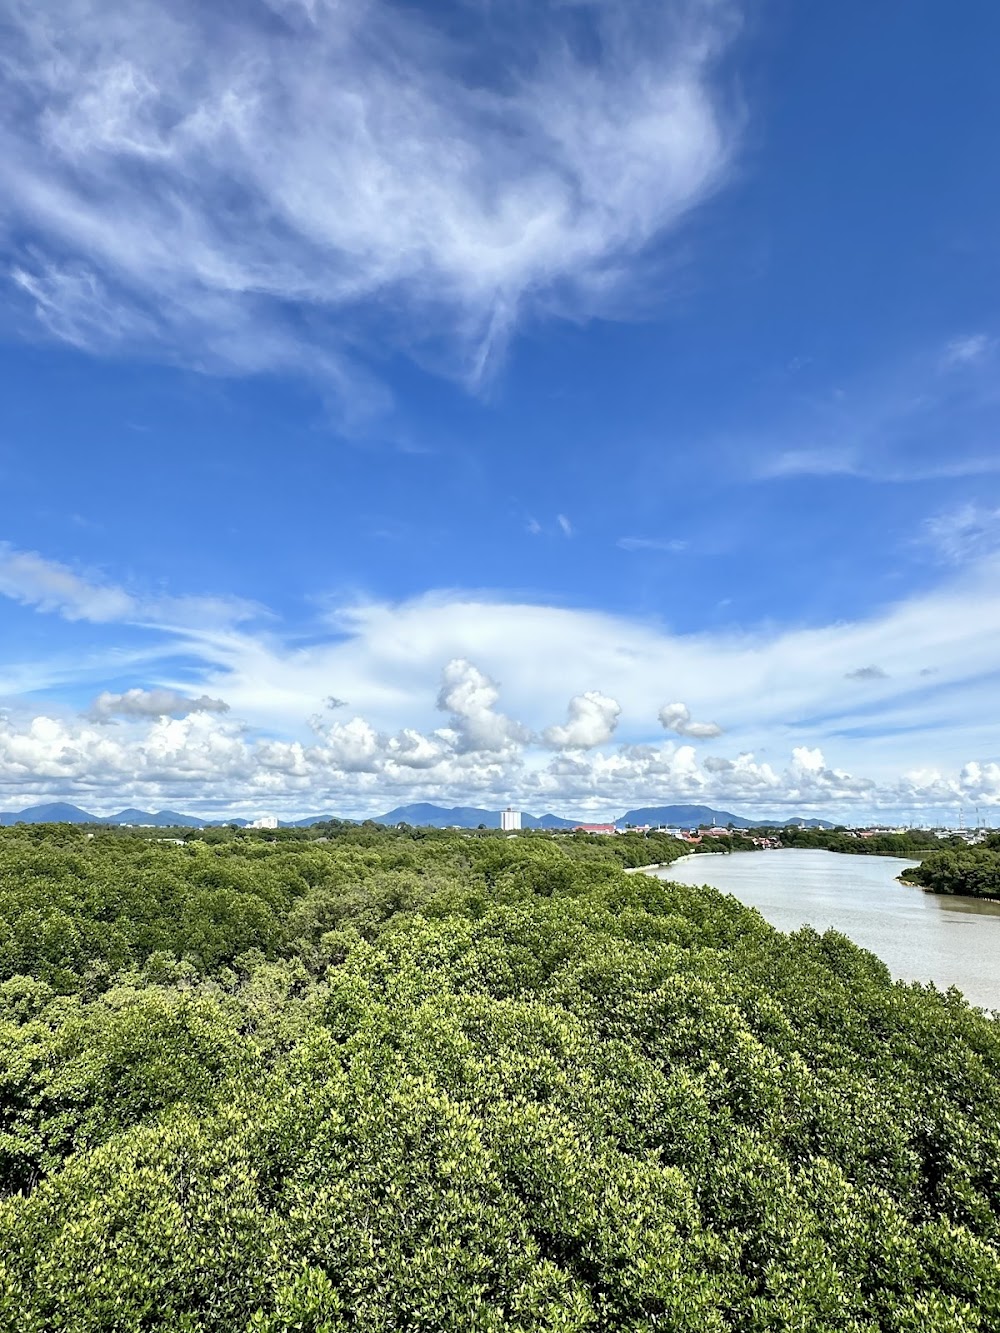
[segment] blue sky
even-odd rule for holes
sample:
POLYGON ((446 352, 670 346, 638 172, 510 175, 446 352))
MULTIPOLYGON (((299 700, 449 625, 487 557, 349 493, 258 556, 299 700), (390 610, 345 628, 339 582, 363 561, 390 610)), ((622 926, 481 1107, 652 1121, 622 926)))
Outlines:
POLYGON ((999 805, 1000 341, 995 52, 1000 19, 992 5, 725 3, 404 4, 278 0, 241 5, 63 3, 4 7, 0 134, 0 350, 5 382, 0 404, 0 807, 65 796, 102 812, 128 803, 230 813, 373 813, 416 799, 602 814, 653 802, 700 800, 741 811, 945 817, 999 805))

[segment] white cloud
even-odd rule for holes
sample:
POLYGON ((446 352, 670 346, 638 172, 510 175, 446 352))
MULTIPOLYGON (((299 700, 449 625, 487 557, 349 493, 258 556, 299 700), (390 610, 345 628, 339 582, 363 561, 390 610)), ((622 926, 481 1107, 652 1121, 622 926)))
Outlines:
POLYGON ((566 700, 595 687, 621 705, 618 734, 629 743, 644 743, 662 701, 662 681, 668 677, 693 718, 707 725, 722 714, 735 746, 753 750, 807 740, 830 748, 840 762, 870 748, 876 773, 896 763, 898 772, 932 757, 963 763, 969 755, 1000 753, 1000 726, 994 719, 995 642, 1000 633, 1000 567, 991 562, 964 570, 939 588, 901 600, 864 619, 810 628, 762 626, 754 630, 677 634, 652 622, 592 611, 487 599, 460 593, 437 593, 398 603, 365 602, 344 607, 331 617, 328 642, 314 634, 309 648, 242 630, 212 639, 179 635, 175 648, 204 663, 198 689, 228 700, 235 714, 276 734, 295 734, 334 687, 389 735, 406 726, 429 735, 440 723, 433 706, 443 662, 464 658, 491 680, 503 680, 504 712, 538 735, 566 708, 566 700), (868 691, 846 689, 844 675, 874 661, 888 674, 879 684, 877 712, 868 691))
POLYGON ((377 759, 383 746, 383 742, 372 726, 364 718, 356 717, 345 723, 334 723, 325 730, 324 744, 319 753, 326 764, 336 771, 351 773, 375 771, 377 759))
POLYGON ((764 458, 758 468, 757 475, 762 479, 775 479, 803 477, 865 476, 865 468, 853 451, 836 448, 796 448, 782 451, 764 458))
POLYGON ((570 520, 565 514, 557 514, 557 522, 560 529, 564 536, 568 538, 574 536, 574 530, 570 520))
POLYGON ((344 0, 264 15, 259 8, 140 1, 125 14, 98 0, 56 0, 56 4, 7 14, 0 183, 9 228, 33 237, 14 265, 13 280, 50 334, 103 351, 141 345, 208 370, 293 369, 321 375, 350 394, 345 346, 356 343, 358 306, 385 317, 381 331, 427 362, 446 343, 448 368, 478 380, 497 356, 526 305, 583 314, 602 308, 621 287, 620 275, 647 244, 667 232, 726 178, 737 134, 712 88, 716 60, 733 27, 728 6, 720 3, 511 6, 481 19, 494 48, 504 50, 494 78, 475 58, 480 31, 474 8, 465 13, 468 42, 385 0, 344 0), (289 304, 305 317, 286 318, 289 304))
POLYGON ((20 727, 0 718, 0 786, 5 804, 13 809, 37 800, 71 797, 100 814, 125 804, 180 806, 237 815, 264 802, 288 816, 324 810, 347 815, 370 815, 406 800, 425 799, 450 805, 474 801, 495 809, 511 800, 527 810, 617 814, 639 805, 692 801, 763 816, 812 812, 861 819, 881 810, 938 810, 961 803, 1000 809, 1000 762, 968 760, 952 775, 936 769, 914 770, 884 784, 831 766, 817 747, 795 747, 785 765, 777 768, 746 750, 731 758, 712 754, 701 761, 691 745, 623 745, 614 750, 567 750, 541 763, 458 753, 443 738, 429 738, 409 730, 387 739, 358 717, 312 745, 250 737, 239 725, 215 714, 142 722, 128 738, 82 722, 38 715, 20 727))
POLYGON ((688 542, 678 539, 656 539, 625 536, 618 539, 617 546, 626 551, 653 551, 671 553, 679 553, 687 548, 688 542))
POLYGON ((543 734, 544 744, 559 750, 580 749, 590 749, 608 742, 616 729, 622 708, 617 701, 596 691, 588 691, 570 700, 566 725, 554 725, 546 728, 543 734))
POLYGON ((707 442, 715 454, 727 457, 733 477, 778 480, 802 478, 855 479, 877 484, 898 484, 983 476, 1000 472, 1000 456, 983 430, 996 414, 993 363, 995 340, 977 335, 954 340, 942 351, 941 346, 915 348, 895 362, 880 365, 841 384, 816 385, 812 394, 774 397, 767 436, 742 433, 730 439, 707 442))
POLYGON ((984 360, 993 347, 994 341, 984 332, 955 338, 946 345, 942 358, 942 366, 947 367, 976 364, 984 360))
POLYGON ((267 609, 246 599, 208 596, 166 597, 134 594, 110 582, 102 582, 79 573, 66 564, 46 558, 35 552, 17 549, 9 543, 0 541, 0 595, 45 613, 54 613, 69 621, 122 622, 137 625, 144 624, 191 634, 206 633, 215 637, 227 628, 271 616, 267 609))
POLYGON ((100 622, 119 620, 129 615, 136 608, 132 598, 121 588, 88 580, 64 564, 46 559, 36 553, 16 550, 6 543, 0 543, 0 594, 41 611, 58 612, 67 619, 100 622))
POLYGON ((994 454, 978 454, 947 458, 924 458, 879 456, 878 451, 844 450, 835 447, 830 449, 795 449, 764 456, 752 474, 759 480, 766 480, 802 477, 851 477, 875 483, 906 483, 955 480, 1000 473, 1000 457, 994 454))
POLYGON ((683 703, 677 702, 663 705, 658 714, 659 720, 664 728, 681 736, 693 739, 709 739, 722 735, 722 728, 714 723, 697 722, 692 720, 690 709, 683 703))
POLYGON ((941 560, 949 564, 964 565, 1000 549, 1000 509, 969 502, 954 509, 934 516, 924 524, 924 540, 941 560))
POLYGON ((87 630, 77 627, 76 667, 67 659, 2 667, 0 675, 8 715, 0 777, 18 795, 106 793, 107 802, 192 804, 266 797, 275 809, 304 812, 332 803, 346 813, 370 813, 401 798, 547 805, 581 814, 694 796, 749 812, 807 804, 814 813, 920 807, 991 795, 992 765, 1000 763, 996 643, 1000 637, 1000 557, 988 557, 951 573, 936 589, 910 596, 862 619, 809 628, 762 626, 752 631, 679 634, 651 620, 444 592, 399 603, 357 602, 332 613, 304 639, 273 620, 245 621, 222 599, 215 628, 206 609, 138 623, 126 653, 87 648, 87 630), (110 697, 142 700, 112 728, 70 715, 109 678, 117 683, 110 697), (161 689, 189 701, 225 700, 231 711, 147 718, 140 715, 161 689), (666 678, 685 703, 664 709, 673 737, 657 745, 652 736, 666 678), (879 664, 877 689, 848 688, 845 680, 860 664, 879 664), (325 707, 332 688, 350 703, 351 714, 325 707), (133 692, 117 684, 128 670, 144 683, 133 692), (715 736, 714 716, 726 718, 727 738, 715 736), (686 741, 711 742, 703 759, 686 741))
POLYGON ((139 688, 134 688, 122 693, 102 692, 94 701, 90 709, 90 716, 95 720, 108 720, 116 717, 129 718, 184 717, 197 712, 225 713, 230 708, 223 700, 205 695, 192 699, 173 689, 146 690, 139 688))
POLYGON ((437 707, 450 714, 455 737, 455 747, 458 752, 503 752, 528 738, 529 733, 522 725, 495 711, 500 692, 496 684, 468 660, 454 659, 445 666, 437 707))

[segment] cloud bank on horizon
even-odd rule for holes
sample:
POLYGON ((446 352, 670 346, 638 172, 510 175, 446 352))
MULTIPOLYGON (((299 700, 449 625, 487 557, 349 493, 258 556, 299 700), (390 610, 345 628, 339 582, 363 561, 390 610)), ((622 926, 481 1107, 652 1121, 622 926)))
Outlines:
MULTIPOLYGON (((599 613, 436 593, 405 604, 360 602, 325 611, 307 646, 280 633, 270 617, 205 629, 202 599, 174 599, 168 619, 149 610, 155 602, 21 553, 8 553, 8 570, 20 571, 40 611, 50 606, 38 593, 40 570, 75 596, 59 613, 75 623, 81 606, 104 609, 115 598, 123 624, 142 622, 144 687, 101 692, 78 708, 36 709, 28 691, 0 723, 0 795, 41 800, 75 796, 99 804, 178 804, 225 813, 266 806, 289 816, 320 808, 354 816, 413 799, 519 805, 583 813, 664 801, 735 803, 752 811, 821 812, 849 817, 904 810, 951 817, 957 804, 1000 808, 1000 764, 983 756, 997 743, 995 646, 1000 629, 997 558, 925 597, 902 602, 871 621, 809 629, 680 636, 661 625, 599 613), (947 767, 923 764, 926 734, 948 734, 947 767), (852 749, 867 763, 859 773, 827 761, 826 751, 852 749), (697 721, 691 705, 661 698, 680 691, 727 723, 697 721), (873 654, 889 669, 844 667, 873 654), (185 663, 184 680, 168 673, 185 663), (657 723, 672 738, 656 740, 657 723)), ((116 646, 72 667, 36 665, 35 691, 51 697, 105 676, 121 657, 116 646)))
POLYGON ((268 0, 245 6, 63 0, 44 6, 6 6, 0 84, 1 478, 8 501, 0 534, 0 807, 67 797, 98 807, 167 804, 213 813, 367 813, 408 800, 523 806, 598 816, 636 805, 694 800, 752 812, 955 817, 959 805, 1000 809, 1000 396, 1000 337, 991 289, 1000 188, 968 163, 989 159, 1000 94, 989 57, 1000 37, 1000 11, 975 35, 939 13, 908 13, 904 59, 895 19, 854 0, 829 13, 764 13, 732 0, 517 0, 506 6, 361 0, 268 0), (941 52, 964 70, 957 90, 922 75, 941 52))

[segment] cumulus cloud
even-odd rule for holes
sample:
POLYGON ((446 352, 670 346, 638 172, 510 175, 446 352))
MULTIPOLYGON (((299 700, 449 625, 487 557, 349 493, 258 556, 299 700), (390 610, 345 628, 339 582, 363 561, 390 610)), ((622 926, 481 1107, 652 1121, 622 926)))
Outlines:
POLYGON ((560 750, 577 749, 590 749, 608 742, 615 731, 621 712, 621 706, 617 701, 596 691, 589 691, 574 697, 569 703, 567 724, 547 727, 543 734, 544 743, 551 748, 560 750))
POLYGON ((741 753, 734 759, 712 756, 706 758, 703 765, 706 772, 712 774, 721 789, 727 794, 752 799, 765 796, 777 804, 800 803, 808 807, 824 803, 839 803, 870 795, 876 786, 873 780, 855 777, 845 771, 828 767, 820 748, 795 747, 785 768, 777 772, 770 764, 757 760, 752 752, 741 753))
POLYGON ((237 813, 266 799, 270 807, 292 815, 319 808, 346 815, 369 815, 404 800, 424 799, 452 805, 473 800, 498 807, 512 800, 527 809, 618 812, 635 805, 679 801, 734 805, 749 813, 836 811, 863 818, 878 809, 935 808, 960 802, 1000 808, 1000 762, 968 761, 954 774, 924 768, 883 784, 832 766, 818 747, 796 746, 782 768, 749 752, 700 759, 693 745, 675 743, 564 750, 545 759, 524 747, 501 754, 462 752, 446 730, 429 736, 407 727, 389 738, 360 717, 332 726, 312 744, 254 736, 243 724, 216 713, 199 713, 180 718, 137 719, 132 734, 89 724, 87 720, 37 716, 21 724, 0 717, 0 788, 7 806, 69 796, 100 811, 127 803, 176 805, 237 813))
POLYGON ((793 748, 791 762, 786 773, 788 784, 787 796, 791 799, 801 798, 812 801, 825 798, 839 799, 870 793, 876 785, 872 780, 854 777, 845 771, 828 767, 822 751, 818 748, 800 747, 793 748))
POLYGON ((58 0, 45 8, 16 7, 6 16, 0 190, 13 224, 32 238, 13 274, 16 286, 49 335, 98 349, 150 347, 204 369, 247 370, 298 366, 352 392, 346 357, 362 302, 388 335, 426 361, 447 344, 448 366, 475 380, 485 374, 526 307, 587 313, 620 296, 620 275, 647 244, 665 234, 725 179, 738 134, 714 90, 716 62, 734 26, 726 3, 513 6, 469 8, 448 31, 414 9, 374 0, 303 6, 225 6, 138 0, 126 16, 100 0, 58 0), (495 77, 476 55, 486 33, 499 57, 495 77))
POLYGON ((659 720, 664 728, 686 738, 695 739, 708 739, 717 737, 723 734, 723 729, 715 723, 696 722, 692 720, 690 710, 685 704, 677 702, 663 705, 658 714, 659 720))
POLYGON ((992 556, 865 618, 823 626, 682 634, 643 618, 443 592, 400 602, 351 602, 312 626, 308 643, 273 619, 258 625, 230 614, 223 601, 214 626, 206 603, 187 616, 179 598, 160 621, 151 602, 132 612, 129 643, 106 649, 104 631, 76 627, 72 654, 0 665, 0 695, 7 711, 0 779, 9 792, 40 798, 105 792, 107 805, 262 800, 286 814, 329 808, 364 815, 405 798, 559 809, 579 815, 698 797, 751 814, 799 805, 821 815, 989 802, 1000 752, 995 645, 1000 632, 1000 563, 992 556), (127 670, 150 683, 144 693, 175 689, 176 662, 184 660, 190 700, 226 700, 232 711, 144 717, 138 709, 113 728, 79 716, 66 721, 52 700, 61 696, 70 710, 127 670), (650 743, 664 678, 681 699, 712 699, 729 732, 724 752, 701 758, 694 745, 714 723, 693 721, 688 705, 666 707, 669 737, 650 743), (599 733, 601 709, 567 708, 566 700, 583 700, 593 681, 620 709, 614 734, 586 749, 582 742, 599 733), (877 710, 871 691, 843 684, 860 663, 881 663, 877 710), (351 704, 350 711, 320 709, 311 733, 308 724, 332 683, 351 704), (580 742, 553 752, 552 740, 580 742), (551 719, 567 715, 548 739, 551 719))
POLYGON ((65 565, 45 558, 34 552, 17 550, 6 543, 0 543, 0 594, 41 611, 58 612, 67 619, 100 622, 120 620, 134 611, 135 605, 132 598, 119 587, 89 580, 65 565))
POLYGON ((375 771, 377 760, 383 747, 383 741, 375 730, 364 718, 356 717, 345 723, 337 723, 326 729, 324 743, 320 750, 323 761, 336 771, 351 773, 375 771))
POLYGON ((861 681, 883 680, 888 678, 888 673, 881 667, 877 665, 870 665, 854 669, 845 673, 845 679, 861 681))
POLYGON ((449 715, 458 752, 502 752, 528 739, 530 734, 526 728, 494 709, 500 697, 497 684, 466 659, 453 659, 444 668, 437 706, 449 715))
POLYGON ((194 699, 170 689, 157 689, 149 690, 134 688, 122 693, 102 692, 94 701, 90 709, 90 716, 95 720, 107 720, 118 717, 127 718, 182 717, 199 712, 225 713, 230 707, 224 700, 203 695, 194 699))
POLYGON ((427 770, 441 764, 447 753, 447 747, 441 738, 429 738, 413 728, 403 728, 397 735, 389 739, 385 747, 386 759, 391 765, 409 769, 427 770))

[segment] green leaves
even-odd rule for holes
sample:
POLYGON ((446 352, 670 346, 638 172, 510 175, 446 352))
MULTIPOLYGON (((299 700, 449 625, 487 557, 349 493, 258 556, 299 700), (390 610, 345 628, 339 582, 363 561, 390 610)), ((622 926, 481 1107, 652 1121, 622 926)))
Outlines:
POLYGON ((192 1333, 376 1330, 774 1333, 778 1330, 990 1332, 1000 1326, 1000 1028, 952 994, 893 983, 881 963, 835 933, 782 936, 732 898, 620 872, 619 862, 649 853, 642 840, 516 839, 345 829, 325 844, 229 841, 179 848, 116 839, 0 840, 0 899, 9 915, 0 961, 11 975, 0 984, 0 1164, 8 1197, 0 1206, 0 1326, 29 1330, 187 1330, 192 1333))

